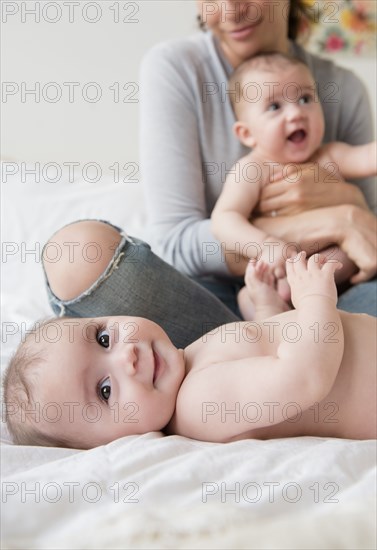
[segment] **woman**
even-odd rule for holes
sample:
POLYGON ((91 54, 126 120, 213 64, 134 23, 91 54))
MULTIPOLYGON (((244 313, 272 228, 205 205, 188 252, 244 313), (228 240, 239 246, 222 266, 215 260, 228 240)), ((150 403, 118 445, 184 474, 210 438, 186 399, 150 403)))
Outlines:
MULTIPOLYGON (((244 275, 245 262, 230 251, 225 254, 210 232, 210 215, 228 171, 247 151, 234 136, 232 129, 235 119, 228 96, 236 91, 228 89, 227 80, 236 66, 257 52, 276 50, 291 53, 306 61, 315 76, 324 110, 326 123, 325 142, 338 140, 356 145, 372 141, 372 118, 366 94, 361 82, 351 73, 306 52, 295 43, 300 15, 304 12, 305 2, 295 0, 242 2, 236 1, 197 2, 200 20, 206 31, 191 38, 157 45, 145 57, 141 73, 141 159, 143 182, 151 229, 150 242, 161 257, 187 275, 211 281, 207 286, 222 296, 228 296, 228 304, 235 303, 229 274, 244 275)), ((343 182, 333 183, 334 178, 322 170, 316 175, 312 168, 303 169, 301 179, 290 184, 284 182, 266 186, 259 210, 265 218, 259 220, 260 226, 272 235, 307 246, 318 246, 336 241, 342 246, 344 223, 351 216, 354 223, 373 224, 372 215, 336 205, 352 204, 361 208, 365 206, 361 189, 365 192, 369 206, 373 208, 373 181, 357 182, 358 187, 343 182), (323 212, 313 215, 304 211, 321 207, 323 212), (273 213, 279 217, 271 220, 273 213)), ((375 245, 371 234, 372 246, 359 250, 351 245, 351 257, 365 272, 365 281, 376 273, 375 245)))
MULTIPOLYGON (((141 73, 141 166, 147 206, 151 224, 151 240, 154 248, 168 263, 161 261, 146 244, 126 236, 117 228, 99 221, 80 221, 59 230, 51 239, 61 245, 62 255, 59 263, 44 262, 52 306, 55 312, 74 316, 128 315, 148 317, 161 325, 178 347, 183 347, 214 327, 237 319, 236 297, 246 265, 246 258, 228 251, 223 252, 209 230, 210 214, 220 192, 227 170, 246 152, 231 132, 234 119, 228 96, 227 79, 235 66, 258 51, 271 50, 292 51, 307 60, 318 82, 327 124, 326 141, 339 140, 355 144, 368 142, 372 139, 371 116, 365 91, 358 79, 351 73, 306 53, 293 42, 297 32, 299 0, 238 2, 228 1, 207 2, 203 0, 198 2, 200 21, 207 31, 192 38, 160 45, 152 49, 144 60, 141 73), (84 252, 88 244, 95 241, 103 251, 100 261, 94 264, 86 261, 84 252), (64 243, 72 240, 77 244, 73 259, 64 243), (186 277, 197 278, 201 286, 186 277), (226 307, 214 294, 231 308, 226 307)), ((360 189, 367 191, 367 183, 354 186, 340 181, 322 185, 328 175, 323 169, 316 173, 304 166, 299 183, 277 182, 267 187, 259 207, 262 217, 255 222, 272 235, 295 242, 308 249, 312 246, 322 248, 334 240, 359 267, 365 281, 376 274, 375 217, 370 213, 360 189)), ((358 285, 342 295, 339 305, 345 309, 375 314, 375 281, 358 285)), ((372 206, 370 194, 366 200, 372 206)))

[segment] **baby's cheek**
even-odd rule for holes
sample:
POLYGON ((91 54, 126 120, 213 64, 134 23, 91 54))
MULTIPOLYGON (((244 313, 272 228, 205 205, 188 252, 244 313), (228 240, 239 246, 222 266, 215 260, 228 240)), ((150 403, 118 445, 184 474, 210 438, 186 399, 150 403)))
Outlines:
POLYGON ((140 412, 143 407, 140 399, 137 399, 127 402, 122 406, 119 416, 119 420, 122 425, 123 430, 127 433, 131 432, 135 433, 135 427, 140 423, 141 419, 140 412))

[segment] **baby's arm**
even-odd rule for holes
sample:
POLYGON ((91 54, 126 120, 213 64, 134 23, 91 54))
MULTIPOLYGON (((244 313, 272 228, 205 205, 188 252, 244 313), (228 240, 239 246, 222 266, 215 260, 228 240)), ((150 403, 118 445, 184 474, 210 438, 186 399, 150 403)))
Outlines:
MULTIPOLYGON (((176 414, 179 419, 177 425, 179 434, 198 439, 224 442, 252 430, 279 423, 287 419, 289 408, 286 404, 295 403, 303 411, 322 399, 329 393, 337 375, 344 349, 343 329, 336 306, 337 293, 333 274, 340 264, 333 262, 321 263, 318 254, 311 257, 306 264, 305 253, 301 253, 292 261, 287 261, 287 274, 292 293, 292 300, 297 310, 297 316, 293 324, 298 336, 284 338, 284 330, 275 355, 244 358, 213 364, 194 373, 178 397, 176 414), (330 328, 335 336, 328 337, 330 328)), ((282 329, 283 317, 277 316, 270 319, 272 323, 280 324, 282 329)), ((255 335, 248 334, 248 342, 257 341, 255 335)), ((228 346, 235 345, 222 339, 220 345, 228 346)), ((292 406, 292 416, 297 415, 297 408, 292 406)))
POLYGON ((372 142, 366 145, 354 146, 340 142, 333 142, 323 147, 325 151, 335 163, 339 171, 342 175, 344 179, 362 178, 372 176, 377 174, 377 142, 372 142))
MULTIPOLYGON (((252 224, 249 219, 253 210, 258 203, 263 182, 263 178, 256 177, 258 163, 251 153, 241 159, 232 169, 227 176, 223 189, 211 215, 211 225, 213 234, 225 246, 227 251, 237 251, 241 256, 251 259, 259 259, 262 254, 271 267, 281 266, 284 262, 283 257, 284 242, 279 239, 272 237, 252 224)), ((263 173, 263 165, 258 172, 263 173)))

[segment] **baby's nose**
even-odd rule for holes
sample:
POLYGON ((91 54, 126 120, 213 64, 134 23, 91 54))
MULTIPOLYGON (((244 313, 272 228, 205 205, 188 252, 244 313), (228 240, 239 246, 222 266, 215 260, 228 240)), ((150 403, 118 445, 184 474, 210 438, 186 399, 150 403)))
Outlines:
POLYGON ((138 351, 136 345, 132 343, 125 343, 120 346, 117 353, 116 358, 116 367, 124 370, 130 376, 134 375, 137 369, 138 351))
POLYGON ((301 106, 296 103, 290 103, 290 104, 287 109, 287 119, 290 120, 294 120, 298 119, 302 117, 302 111, 301 106))

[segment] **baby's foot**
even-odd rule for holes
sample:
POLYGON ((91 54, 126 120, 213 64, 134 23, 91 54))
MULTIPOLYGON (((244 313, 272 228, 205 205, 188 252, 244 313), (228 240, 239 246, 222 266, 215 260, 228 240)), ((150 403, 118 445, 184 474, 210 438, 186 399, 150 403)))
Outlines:
POLYGON ((277 291, 279 295, 286 303, 290 303, 291 294, 291 290, 288 282, 286 277, 282 278, 277 280, 277 291))
POLYGON ((249 298, 253 303, 255 309, 254 318, 256 320, 263 319, 281 313, 290 309, 285 300, 281 297, 276 289, 276 280, 269 265, 261 259, 256 262, 249 262, 245 275, 245 284, 249 298))

